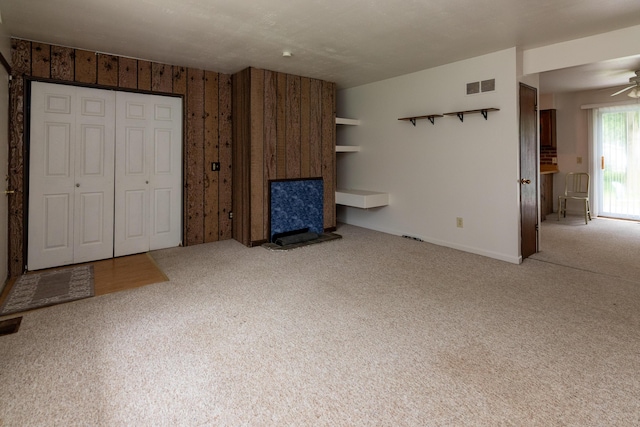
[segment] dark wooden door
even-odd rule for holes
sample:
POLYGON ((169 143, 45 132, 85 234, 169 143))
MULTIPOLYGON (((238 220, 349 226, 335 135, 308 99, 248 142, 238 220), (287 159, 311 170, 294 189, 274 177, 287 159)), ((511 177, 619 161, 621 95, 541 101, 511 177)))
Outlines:
POLYGON ((538 242, 538 182, 537 167, 539 160, 536 141, 537 131, 537 89, 520 83, 519 97, 520 111, 520 196, 521 218, 521 255, 523 259, 537 252, 538 242))

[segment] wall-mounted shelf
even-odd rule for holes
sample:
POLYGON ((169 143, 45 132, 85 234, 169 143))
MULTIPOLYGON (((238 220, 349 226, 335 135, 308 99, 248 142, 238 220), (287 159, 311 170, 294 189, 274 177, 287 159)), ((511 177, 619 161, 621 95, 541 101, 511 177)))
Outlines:
POLYGON ((351 152, 357 152, 361 151, 361 147, 359 146, 358 146, 337 145, 336 146, 336 153, 340 152, 344 153, 351 152))
POLYGON ((345 189, 336 189, 336 204, 366 209, 377 207, 385 206, 389 204, 389 198, 388 193, 377 192, 361 190, 345 189))
POLYGON ((482 108, 484 109, 479 109, 462 111, 446 113, 444 113, 444 116, 456 116, 461 120, 459 121, 463 122, 465 113, 466 114, 475 114, 479 113, 487 120, 489 111, 499 111, 499 109, 497 108, 482 108))
POLYGON ((398 120, 411 122, 415 127, 416 125, 416 121, 422 119, 427 119, 433 124, 435 124, 435 118, 439 117, 443 117, 443 115, 439 114, 429 114, 431 115, 427 115, 410 117, 399 118, 398 120))
POLYGON ((341 125, 360 125, 360 121, 361 120, 336 117, 335 122, 336 120, 336 124, 341 125))

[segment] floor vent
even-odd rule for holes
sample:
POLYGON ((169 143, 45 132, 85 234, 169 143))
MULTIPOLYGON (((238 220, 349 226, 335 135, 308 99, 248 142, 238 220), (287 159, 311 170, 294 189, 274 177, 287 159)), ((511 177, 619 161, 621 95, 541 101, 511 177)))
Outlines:
POLYGON ((405 238, 421 242, 424 240, 418 237, 407 235, 402 235, 403 238, 405 238))
POLYGON ((1 321, 0 322, 0 336, 12 334, 18 332, 19 327, 22 319, 22 317, 19 317, 1 321))

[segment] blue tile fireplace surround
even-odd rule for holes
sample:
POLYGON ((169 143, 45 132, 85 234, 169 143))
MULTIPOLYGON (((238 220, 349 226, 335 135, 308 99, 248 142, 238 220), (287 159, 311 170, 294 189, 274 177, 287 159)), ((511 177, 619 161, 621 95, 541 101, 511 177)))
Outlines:
POLYGON ((323 205, 324 199, 323 178, 305 178, 301 179, 271 180, 269 183, 270 211, 270 220, 269 241, 273 243, 278 236, 289 233, 300 233, 309 232, 321 235, 324 231, 323 205))

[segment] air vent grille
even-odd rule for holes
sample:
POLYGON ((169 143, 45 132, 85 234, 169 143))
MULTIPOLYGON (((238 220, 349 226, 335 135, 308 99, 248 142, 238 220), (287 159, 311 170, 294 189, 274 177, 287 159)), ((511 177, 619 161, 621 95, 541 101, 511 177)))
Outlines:
POLYGON ((481 82, 481 91, 484 92, 494 91, 495 89, 495 79, 488 79, 490 80, 485 80, 481 82))

